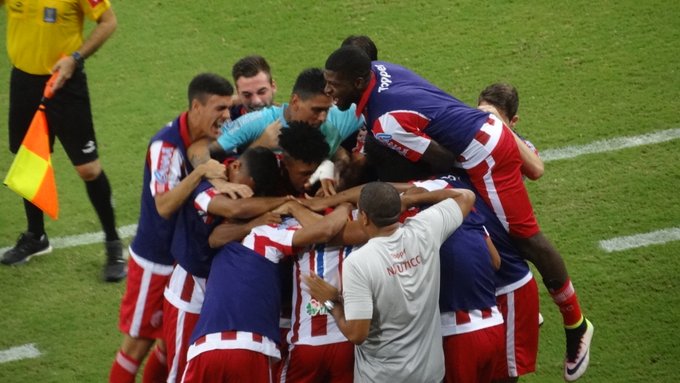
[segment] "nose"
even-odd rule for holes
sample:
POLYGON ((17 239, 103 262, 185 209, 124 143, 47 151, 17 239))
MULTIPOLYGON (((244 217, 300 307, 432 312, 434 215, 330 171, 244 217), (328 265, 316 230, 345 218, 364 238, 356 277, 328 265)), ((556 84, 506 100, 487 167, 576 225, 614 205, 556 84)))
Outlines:
POLYGON ((225 123, 230 121, 231 120, 230 115, 230 110, 231 109, 227 108, 220 114, 221 123, 225 123))
POLYGON ((329 96, 333 96, 333 90, 331 86, 327 83, 326 84, 324 88, 324 92, 329 96))
POLYGON ((261 97, 256 95, 253 95, 251 99, 251 104, 254 106, 259 106, 263 105, 263 102, 261 97))
POLYGON ((328 111, 324 111, 320 113, 319 113, 317 118, 320 124, 321 123, 325 122, 326 119, 328 114, 328 111))

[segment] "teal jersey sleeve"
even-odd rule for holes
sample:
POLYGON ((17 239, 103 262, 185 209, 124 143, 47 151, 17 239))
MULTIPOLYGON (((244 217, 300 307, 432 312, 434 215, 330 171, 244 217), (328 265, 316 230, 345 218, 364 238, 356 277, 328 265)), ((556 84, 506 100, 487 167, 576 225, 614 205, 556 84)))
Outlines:
POLYGON ((235 120, 226 123, 221 127, 222 132, 217 141, 226 152, 235 151, 240 147, 252 143, 265 131, 266 127, 280 118, 283 118, 283 108, 280 106, 272 106, 261 110, 248 113, 235 120))
POLYGON ((329 157, 333 156, 342 142, 353 134, 356 134, 360 128, 365 124, 363 115, 356 116, 356 105, 354 103, 348 110, 344 111, 339 110, 336 106, 332 106, 329 111, 326 121, 322 124, 320 128, 326 138, 326 140, 330 147, 329 157))

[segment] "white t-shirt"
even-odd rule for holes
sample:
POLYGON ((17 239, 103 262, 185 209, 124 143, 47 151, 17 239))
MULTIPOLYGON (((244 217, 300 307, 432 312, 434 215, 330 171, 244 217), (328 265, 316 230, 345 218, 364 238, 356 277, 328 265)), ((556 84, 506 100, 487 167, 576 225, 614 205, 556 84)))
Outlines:
POLYGON ((400 382, 440 382, 444 376, 444 362, 438 303, 440 283, 440 268, 439 247, 462 222, 463 216, 458 204, 453 199, 447 199, 410 218, 389 237, 375 237, 346 260, 343 276, 343 294, 346 320, 372 319, 368 337, 355 351, 355 381, 400 382))

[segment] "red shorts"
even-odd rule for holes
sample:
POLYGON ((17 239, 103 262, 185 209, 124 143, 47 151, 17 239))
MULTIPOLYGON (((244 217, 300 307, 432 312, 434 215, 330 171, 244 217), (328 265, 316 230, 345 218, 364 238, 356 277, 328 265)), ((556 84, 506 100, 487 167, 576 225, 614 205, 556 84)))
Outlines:
POLYGON ((120 331, 133 337, 138 338, 158 339, 162 337, 163 300, 163 293, 172 272, 173 266, 157 264, 134 255, 131 249, 128 264, 128 272, 126 284, 126 290, 121 302, 119 321, 119 327, 120 331))
POLYGON ((191 313, 179 309, 165 299, 163 307, 164 322, 163 327, 163 338, 166 344, 166 351, 168 366, 168 382, 180 382, 187 362, 187 353, 189 346, 189 340, 195 326, 199 318, 199 314, 191 313))
POLYGON ((195 382, 244 382, 269 383, 273 382, 273 374, 270 361, 271 357, 255 351, 240 349, 222 349, 204 352, 191 359, 187 365, 182 382, 188 383, 195 382))
POLYGON ((354 346, 350 341, 332 344, 315 346, 309 345, 295 345, 290 348, 288 357, 283 363, 280 382, 294 382, 317 383, 332 382, 339 383, 344 382, 349 383, 353 382, 354 362, 354 346))
POLYGON ((470 177, 471 182, 487 204, 491 207, 507 231, 514 236, 522 238, 529 238, 540 231, 522 176, 521 169, 522 161, 513 132, 496 117, 491 114, 488 122, 483 125, 473 140, 459 157, 460 165, 470 177))
POLYGON ((517 377, 535 371, 538 346, 539 323, 538 322, 539 306, 538 287, 533 277, 529 282, 517 289, 508 293, 497 296, 497 305, 503 316, 506 325, 505 348, 505 357, 498 366, 493 378, 500 379, 510 377, 517 377))
POLYGON ((491 382, 497 366, 503 362, 504 352, 504 325, 501 324, 475 331, 443 337, 443 341, 445 361, 445 382, 450 383, 475 382, 491 382))

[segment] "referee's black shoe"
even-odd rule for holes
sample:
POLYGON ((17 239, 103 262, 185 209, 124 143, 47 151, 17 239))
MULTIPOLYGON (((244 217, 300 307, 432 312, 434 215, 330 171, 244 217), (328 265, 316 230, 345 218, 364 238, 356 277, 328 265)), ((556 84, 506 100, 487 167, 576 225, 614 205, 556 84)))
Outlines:
POLYGON ((14 247, 4 253, 0 262, 5 265, 19 265, 27 263, 33 256, 46 254, 52 251, 52 247, 50 245, 46 234, 41 235, 40 237, 30 232, 23 232, 19 237, 14 247))
POLYGON ((127 263, 123 255, 123 246, 120 240, 106 241, 106 250, 107 260, 103 270, 103 277, 106 282, 119 282, 127 276, 127 263))

